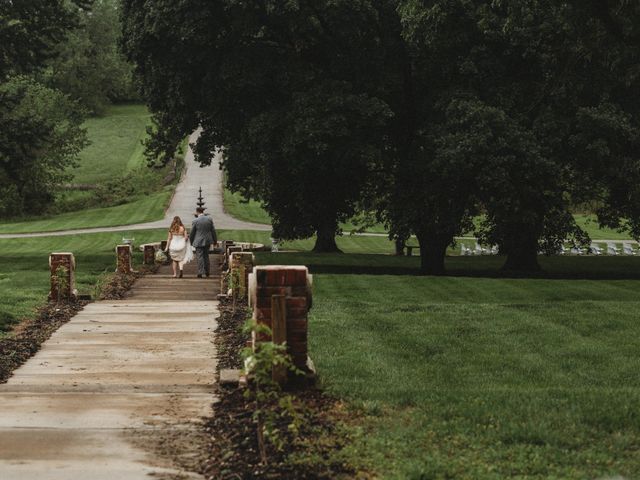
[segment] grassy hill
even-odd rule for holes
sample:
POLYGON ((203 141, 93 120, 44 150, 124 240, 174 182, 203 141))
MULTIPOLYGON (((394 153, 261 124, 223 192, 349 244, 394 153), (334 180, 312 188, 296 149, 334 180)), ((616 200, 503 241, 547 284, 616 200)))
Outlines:
POLYGON ((91 144, 81 152, 78 161, 78 166, 69 170, 73 175, 73 183, 80 184, 97 184, 122 177, 129 171, 144 164, 143 146, 141 142, 146 136, 146 127, 150 125, 150 115, 145 105, 115 105, 109 107, 104 116, 87 119, 84 126, 87 130, 91 144))
POLYGON ((104 116, 88 119, 85 124, 91 144, 80 153, 77 167, 69 169, 73 175, 72 188, 60 191, 53 210, 58 212, 28 218, 14 219, 0 223, 0 233, 21 233, 42 232, 133 224, 161 219, 173 192, 175 184, 163 185, 171 167, 155 170, 147 168, 141 141, 146 137, 146 129, 150 124, 150 116, 146 107, 142 105, 118 105, 110 107, 104 116))

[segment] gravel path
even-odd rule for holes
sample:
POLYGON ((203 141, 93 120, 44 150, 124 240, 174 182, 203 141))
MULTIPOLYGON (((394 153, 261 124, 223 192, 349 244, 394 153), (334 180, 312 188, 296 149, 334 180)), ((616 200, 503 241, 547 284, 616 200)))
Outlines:
MULTIPOLYGON (((20 234, 0 234, 0 239, 57 236, 76 234, 131 231, 161 228, 168 228, 174 216, 180 216, 186 225, 190 225, 196 206, 199 188, 202 187, 204 201, 208 213, 213 217, 216 229, 237 230, 248 230, 271 231, 271 226, 242 221, 230 216, 224 211, 223 200, 223 189, 222 185, 223 173, 218 167, 219 153, 213 160, 211 166, 201 167, 199 163, 195 161, 192 149, 189 147, 185 159, 185 170, 179 183, 163 220, 138 224, 109 227, 90 228, 51 232, 44 232, 20 234)), ((190 136, 190 143, 195 142, 200 134, 198 130, 190 136)))

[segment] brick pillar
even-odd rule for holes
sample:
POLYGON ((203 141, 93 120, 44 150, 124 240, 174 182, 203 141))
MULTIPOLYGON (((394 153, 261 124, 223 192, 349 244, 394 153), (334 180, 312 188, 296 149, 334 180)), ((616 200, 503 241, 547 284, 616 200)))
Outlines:
MULTIPOLYGON (((230 269, 231 275, 239 275, 240 289, 245 295, 247 294, 248 278, 249 275, 252 271, 255 264, 255 257, 253 253, 247 252, 234 252, 230 254, 230 269), (245 273, 240 276, 239 273, 242 269, 245 273)), ((234 296, 237 294, 233 292, 234 296)))
MULTIPOLYGON (((312 277, 305 266, 256 266, 249 278, 249 290, 250 304, 253 308, 253 319, 272 328, 271 313, 271 305, 272 295, 286 295, 286 325, 287 349, 293 360, 295 366, 304 371, 308 371, 307 365, 308 347, 307 339, 308 325, 308 312, 312 304, 312 277)), ((253 338, 254 346, 256 342, 262 340, 253 338)))
POLYGON ((77 291, 75 288, 75 269, 76 265, 73 253, 64 252, 62 253, 51 253, 49 257, 50 275, 50 283, 51 287, 49 295, 49 300, 54 300, 63 299, 67 300, 77 295, 77 291))
POLYGON ((151 265, 155 264, 155 257, 156 247, 153 245, 144 245, 143 249, 144 255, 144 259, 143 263, 146 265, 151 265))
POLYGON ((226 260, 229 265, 229 263, 231 254, 238 252, 242 252, 243 251, 241 246, 232 245, 228 245, 226 249, 226 260))
POLYGON ((118 273, 127 274, 132 272, 132 252, 131 245, 119 245, 116 247, 117 261, 117 265, 116 272, 118 273))

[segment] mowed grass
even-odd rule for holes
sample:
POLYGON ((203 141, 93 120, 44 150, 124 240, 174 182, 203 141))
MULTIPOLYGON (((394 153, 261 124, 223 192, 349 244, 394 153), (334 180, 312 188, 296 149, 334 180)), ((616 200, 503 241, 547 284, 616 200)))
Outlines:
MULTIPOLYGON (((0 296, 0 335, 14 323, 23 318, 32 316, 36 308, 45 303, 49 290, 49 278, 48 255, 53 252, 73 252, 76 258, 76 284, 80 293, 91 294, 96 284, 105 272, 113 272, 115 268, 115 246, 122 241, 123 232, 67 236, 0 240, 0 285, 2 294, 0 296)), ((136 244, 160 240, 165 237, 165 230, 150 231, 137 231, 133 234, 136 244)), ((139 265, 141 258, 136 249, 136 260, 139 265)))
POLYGON ((8 234, 13 233, 48 232, 85 228, 94 228, 136 224, 158 220, 163 217, 165 209, 172 195, 171 189, 164 189, 163 191, 136 199, 129 203, 112 207, 96 208, 60 214, 27 221, 23 221, 0 224, 0 233, 8 234))
POLYGON ((233 193, 225 187, 223 202, 225 211, 230 215, 240 220, 262 224, 270 224, 271 220, 269 214, 262 208, 261 203, 254 200, 247 201, 238 193, 233 193))
POLYGON ((104 116, 91 118, 84 123, 91 144, 81 152, 78 161, 78 166, 69 170, 73 175, 72 183, 83 184, 98 184, 122 177, 126 172, 144 164, 144 148, 141 142, 146 136, 146 127, 150 125, 150 115, 145 105, 116 105, 109 107, 104 116))
MULTIPOLYGON (((303 252, 258 254, 259 263, 306 264, 314 274, 314 304, 310 318, 310 349, 325 389, 345 399, 353 409, 353 440, 346 453, 361 459, 384 478, 455 478, 482 479, 523 478, 595 478, 616 474, 636 479, 640 469, 640 325, 638 293, 640 286, 640 258, 596 258, 566 257, 540 258, 546 273, 535 279, 502 278, 497 270, 503 259, 494 257, 450 257, 446 263, 453 276, 436 278, 416 276, 419 259, 369 253, 390 248, 381 237, 348 237, 340 240, 348 254, 320 255, 303 252)), ((90 293, 103 274, 115 268, 114 248, 124 234, 118 233, 28 239, 0 240, 0 311, 18 318, 29 315, 45 300, 49 285, 47 257, 51 251, 72 251, 77 255, 77 286, 82 293, 90 293)), ((268 240, 268 232, 220 231, 220 238, 248 241, 268 240)), ((135 232, 136 244, 163 239, 165 230, 135 232)), ((309 249, 312 241, 289 243, 288 248, 309 249)))
POLYGON ((261 263, 308 264, 314 273, 314 306, 310 315, 310 350, 325 388, 354 406, 354 440, 348 452, 385 478, 436 479, 454 478, 469 479, 538 478, 579 479, 618 475, 636 479, 640 473, 640 274, 640 258, 542 258, 546 277, 531 279, 501 278, 496 270, 500 259, 488 257, 448 259, 448 268, 458 276, 436 278, 414 276, 417 259, 372 255, 314 255, 293 253, 258 255, 261 263))

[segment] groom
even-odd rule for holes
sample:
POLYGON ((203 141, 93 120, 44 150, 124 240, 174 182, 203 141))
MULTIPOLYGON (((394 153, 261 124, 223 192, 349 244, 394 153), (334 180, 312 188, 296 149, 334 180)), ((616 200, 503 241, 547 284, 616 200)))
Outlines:
POLYGON ((197 218, 192 222, 192 226, 190 234, 190 244, 196 248, 196 253, 198 269, 198 278, 202 278, 203 275, 210 276, 210 267, 209 252, 211 244, 218 242, 213 220, 204 214, 204 208, 198 206, 196 213, 197 218))

